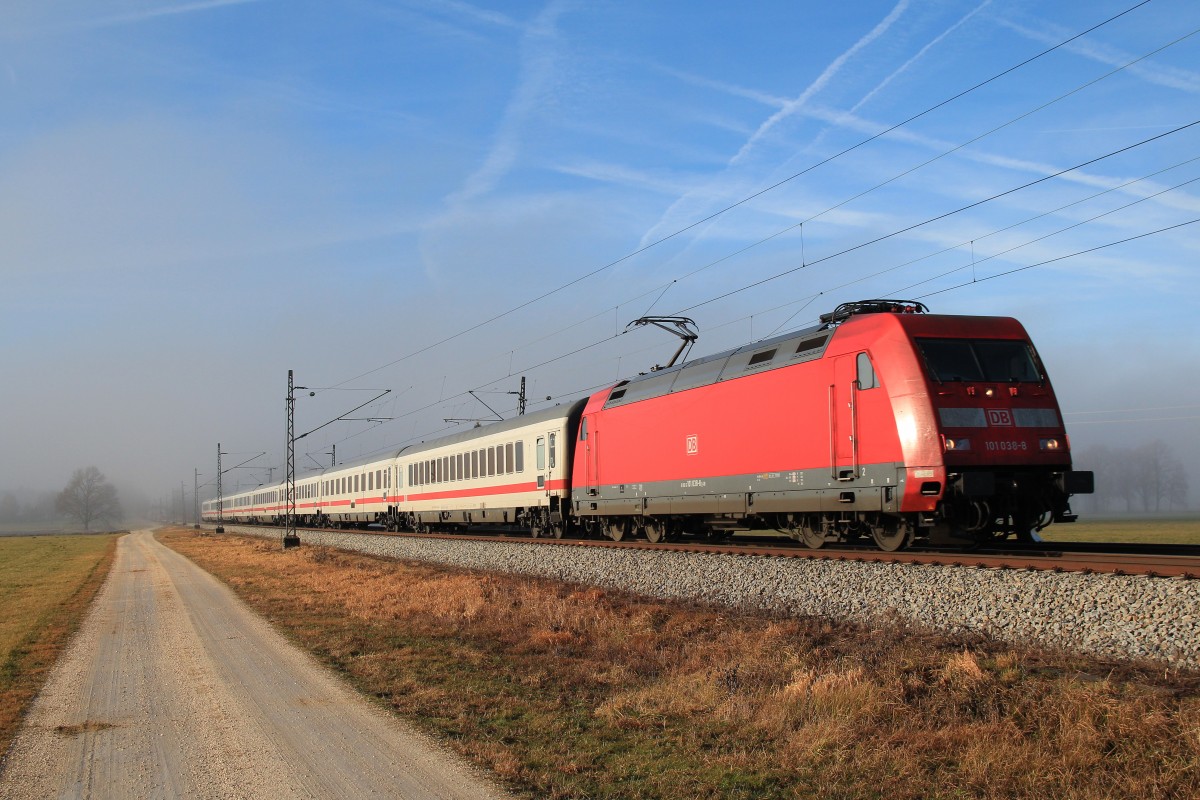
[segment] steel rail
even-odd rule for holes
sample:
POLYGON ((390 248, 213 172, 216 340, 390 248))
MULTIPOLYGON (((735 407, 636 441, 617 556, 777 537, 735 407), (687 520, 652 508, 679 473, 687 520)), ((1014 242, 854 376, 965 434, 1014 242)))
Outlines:
MULTIPOLYGON (((1045 543, 1015 547, 1011 550, 907 550, 887 552, 867 547, 811 549, 791 542, 778 544, 746 543, 741 544, 690 542, 651 543, 639 540, 615 542, 610 540, 569 538, 558 539, 508 535, 504 532, 489 534, 389 532, 380 530, 321 529, 306 529, 312 532, 345 532, 357 535, 534 545, 539 546, 596 547, 754 557, 773 557, 865 563, 901 563, 948 567, 1022 571, 1045 571, 1186 579, 1200 579, 1200 555, 1184 555, 1155 552, 1102 552, 1102 544, 1071 543, 1072 547, 1064 548, 1064 543, 1045 543), (1092 551, 1077 549, 1089 546, 1096 548, 1092 551)), ((270 531, 273 526, 237 525, 255 531, 270 531)), ((1199 549, 1179 546, 1194 553, 1199 549)))

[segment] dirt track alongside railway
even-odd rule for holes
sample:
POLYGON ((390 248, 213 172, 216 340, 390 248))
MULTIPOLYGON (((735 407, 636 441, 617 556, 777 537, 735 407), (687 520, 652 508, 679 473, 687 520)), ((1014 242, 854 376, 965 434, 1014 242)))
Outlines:
POLYGON ((356 696, 244 606, 221 583, 143 531, 122 538, 113 570, 79 635, 55 669, 9 754, 0 781, 0 798, 87 797, 349 797, 478 798, 504 795, 398 722, 356 696))

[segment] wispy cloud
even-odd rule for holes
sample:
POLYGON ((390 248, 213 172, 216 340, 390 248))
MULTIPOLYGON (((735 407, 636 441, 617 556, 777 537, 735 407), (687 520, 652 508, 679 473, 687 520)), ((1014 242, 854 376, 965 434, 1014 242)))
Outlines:
POLYGON ((956 31, 964 24, 990 5, 991 0, 985 0, 981 4, 969 12, 923 47, 914 55, 877 85, 861 99, 850 109, 850 113, 854 113, 867 103, 894 80, 923 58, 931 50, 956 31))
POLYGON ((783 107, 764 122, 744 144, 731 160, 731 165, 736 164, 743 160, 763 136, 783 120, 799 112, 810 99, 832 81, 848 61, 881 36, 901 17, 909 5, 908 0, 900 0, 890 13, 869 32, 827 66, 820 76, 815 80, 797 97, 785 103, 783 107))
MULTIPOLYGON (((1150 83, 1191 93, 1200 93, 1200 72, 1162 65, 1147 61, 1128 66, 1127 71, 1140 77, 1150 83)), ((1137 56, 1100 43, 1084 40, 1077 40, 1065 46, 1067 50, 1085 58, 1109 66, 1120 66, 1134 60, 1137 56)), ((1010 20, 997 19, 997 23, 1031 40, 1045 44, 1057 44, 1068 34, 1056 26, 1042 23, 1043 30, 1028 28, 1010 20)))
MULTIPOLYGON (((838 74, 848 61, 881 36, 901 17, 909 5, 909 0, 900 0, 890 13, 868 33, 830 63, 814 81, 797 97, 790 99, 782 99, 719 81, 707 81, 690 75, 692 82, 762 103, 778 109, 751 134, 727 164, 726 173, 741 166, 744 160, 762 138, 773 128, 784 120, 802 112, 813 96, 827 86, 838 74)), ((717 193, 710 188, 686 193, 677 199, 643 235, 639 246, 644 246, 653 240, 668 222, 683 208, 699 199, 700 195, 712 195, 717 193)), ((721 177, 714 180, 724 183, 727 178, 721 177)))
POLYGON ((519 82, 505 111, 490 149, 481 166, 465 180, 461 188, 447 198, 448 204, 452 207, 489 193, 511 169, 520 152, 522 135, 526 121, 539 104, 554 81, 558 55, 556 22, 565 9, 565 3, 556 0, 546 6, 525 30, 522 39, 522 62, 519 82))
POLYGON ((162 17, 209 11, 224 7, 242 5, 261 2, 261 0, 200 0, 196 2, 166 5, 134 12, 97 19, 80 23, 85 27, 103 27, 128 24, 134 24, 162 17))

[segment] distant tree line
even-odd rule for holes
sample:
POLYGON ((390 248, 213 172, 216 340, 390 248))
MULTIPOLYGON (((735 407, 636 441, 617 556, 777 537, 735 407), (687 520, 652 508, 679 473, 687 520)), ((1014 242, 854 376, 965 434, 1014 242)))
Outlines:
POLYGON ((116 490, 95 466, 75 470, 64 489, 58 492, 27 493, 24 503, 13 491, 0 491, 0 523, 46 523, 68 518, 82 525, 86 531, 96 524, 113 523, 123 518, 123 511, 116 490))
POLYGON ((1095 476, 1095 494, 1088 499, 1076 498, 1072 504, 1086 504, 1095 511, 1138 512, 1150 513, 1186 509, 1188 501, 1188 478, 1185 467, 1166 443, 1159 439, 1136 447, 1112 447, 1105 445, 1096 445, 1080 451, 1075 455, 1074 464, 1076 469, 1093 471, 1095 476))
POLYGON ((35 492, 24 490, 18 491, 6 490, 0 493, 0 523, 45 522, 57 519, 59 515, 55 509, 57 492, 35 492))

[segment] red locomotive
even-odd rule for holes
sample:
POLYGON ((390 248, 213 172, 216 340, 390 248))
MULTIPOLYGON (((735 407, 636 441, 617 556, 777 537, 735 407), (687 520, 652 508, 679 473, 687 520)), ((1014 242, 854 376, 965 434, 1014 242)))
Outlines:
POLYGON ((830 542, 870 536, 882 549, 895 550, 919 538, 984 540, 1011 535, 1024 538, 1053 521, 1070 522, 1069 495, 1092 492, 1092 473, 1072 471, 1067 438, 1052 387, 1024 328, 1011 318, 928 315, 922 303, 875 300, 842 305, 817 326, 641 376, 592 395, 583 411, 574 459, 572 509, 583 526, 617 539, 641 530, 654 542, 678 533, 763 528, 779 529, 815 548, 830 542))
MULTIPOLYGON (((919 541, 974 543, 1012 536, 1026 540, 1051 522, 1073 522, 1069 496, 1092 491, 1092 473, 1073 471, 1063 422, 1046 372, 1022 325, 1010 318, 930 315, 921 303, 872 299, 840 306, 817 326, 637 376, 576 402, 403 449, 391 456, 296 481, 310 525, 373 525, 418 530, 500 524, 560 537, 570 531, 605 535, 615 540, 639 534, 656 543, 684 534, 719 536, 742 530, 779 530, 815 548, 833 541, 871 540, 888 551, 919 541)), ((286 513, 283 485, 205 503, 205 518, 265 522, 286 513)))

